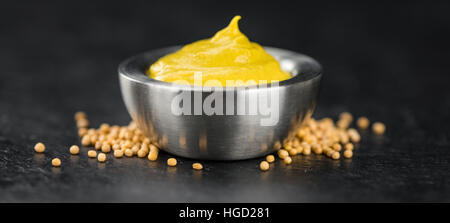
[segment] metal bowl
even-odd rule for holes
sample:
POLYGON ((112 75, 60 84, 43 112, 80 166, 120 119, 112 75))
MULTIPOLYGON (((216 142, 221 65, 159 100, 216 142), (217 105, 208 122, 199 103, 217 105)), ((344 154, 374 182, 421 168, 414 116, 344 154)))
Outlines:
MULTIPOLYGON (((294 76, 273 86, 250 86, 243 88, 229 88, 215 89, 223 103, 224 115, 203 112, 195 114, 196 96, 203 103, 213 92, 200 86, 174 84, 160 81, 151 78, 146 75, 146 71, 152 63, 161 57, 181 48, 176 46, 146 52, 128 59, 121 63, 118 69, 121 89, 124 102, 132 118, 143 132, 148 137, 163 150, 169 153, 188 158, 211 160, 239 160, 259 157, 274 152, 284 141, 293 137, 303 121, 311 115, 315 107, 322 71, 321 66, 313 59, 307 56, 287 50, 268 47, 264 47, 266 51, 278 60, 283 70, 294 76), (275 116, 276 109, 271 110, 272 114, 248 112, 253 105, 251 98, 267 98, 267 95, 279 95, 276 99, 266 101, 272 107, 278 106, 278 121, 275 116), (174 98, 182 94, 192 96, 193 100, 183 102, 177 106, 190 106, 192 115, 174 113, 174 98), (262 120, 271 120, 270 124, 262 124, 262 120), (236 111, 246 105, 245 110, 236 111)), ((217 100, 212 105, 221 102, 217 100)))

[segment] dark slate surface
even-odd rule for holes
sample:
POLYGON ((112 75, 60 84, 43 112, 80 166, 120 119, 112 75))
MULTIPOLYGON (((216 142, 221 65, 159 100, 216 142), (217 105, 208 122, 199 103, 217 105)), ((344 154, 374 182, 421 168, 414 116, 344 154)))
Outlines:
POLYGON ((199 3, 169 3, 158 5, 147 1, 131 2, 48 3, 44 2, 16 3, 5 1, 0 10, 0 202, 105 201, 172 202, 280 202, 329 201, 333 202, 366 201, 450 201, 450 102, 448 69, 450 26, 447 2, 397 4, 370 3, 346 4, 332 4, 304 2, 301 7, 286 7, 287 3, 278 5, 226 4, 212 6, 199 3), (278 163, 270 171, 263 173, 258 170, 259 159, 234 162, 204 162, 205 169, 199 173, 191 169, 192 160, 180 159, 177 168, 169 168, 164 164, 168 155, 163 153, 157 163, 143 159, 109 159, 104 165, 88 159, 84 147, 80 156, 71 156, 68 151, 69 146, 78 142, 72 114, 78 110, 85 110, 94 126, 104 122, 115 124, 125 124, 130 121, 120 95, 116 73, 117 64, 127 57, 145 50, 171 45, 182 44, 208 37, 224 26, 233 15, 242 14, 241 29, 253 40, 262 44, 286 48, 311 55, 322 63, 326 71, 315 117, 336 116, 344 110, 387 123, 386 136, 378 137, 365 133, 353 159, 334 161, 322 156, 295 157, 292 165, 288 166, 278 163), (34 154, 33 145, 42 140, 47 146, 46 154, 34 154), (54 157, 61 157, 62 168, 52 168, 49 161, 54 157))

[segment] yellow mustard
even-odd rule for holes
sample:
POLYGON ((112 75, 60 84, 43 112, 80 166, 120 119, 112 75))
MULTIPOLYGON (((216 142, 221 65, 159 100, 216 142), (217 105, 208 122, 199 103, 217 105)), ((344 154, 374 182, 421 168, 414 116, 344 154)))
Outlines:
POLYGON ((187 45, 175 53, 169 54, 161 58, 152 65, 148 71, 149 77, 166 82, 179 82, 194 85, 213 86, 238 86, 255 84, 259 84, 265 81, 269 83, 288 79, 292 76, 281 70, 279 63, 258 44, 250 41, 245 35, 241 33, 238 26, 238 22, 241 17, 236 15, 227 27, 216 33, 212 38, 198 41, 187 45), (200 76, 201 81, 198 80, 200 76))

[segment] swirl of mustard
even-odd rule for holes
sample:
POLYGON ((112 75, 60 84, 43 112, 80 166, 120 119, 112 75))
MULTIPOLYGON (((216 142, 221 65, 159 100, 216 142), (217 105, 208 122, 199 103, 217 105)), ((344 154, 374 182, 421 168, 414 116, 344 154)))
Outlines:
POLYGON ((291 75, 281 70, 279 63, 258 44, 250 41, 245 35, 241 33, 238 26, 238 22, 241 17, 236 15, 227 27, 216 33, 212 38, 198 41, 187 45, 178 51, 167 55, 161 58, 152 65, 147 72, 151 78, 167 82, 171 82, 184 83, 192 85, 215 86, 241 86, 275 82, 289 79, 291 75), (201 82, 197 79, 201 74, 201 82))

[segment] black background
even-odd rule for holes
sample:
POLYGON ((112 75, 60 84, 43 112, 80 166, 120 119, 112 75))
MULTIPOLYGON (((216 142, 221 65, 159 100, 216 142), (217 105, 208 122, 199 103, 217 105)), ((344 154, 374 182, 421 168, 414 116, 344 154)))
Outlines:
POLYGON ((450 126, 449 58, 450 54, 450 3, 443 1, 375 1, 371 2, 323 1, 242 1, 236 2, 188 1, 1 1, 0 6, 0 201, 264 201, 287 202, 310 201, 450 201, 450 126), (116 71, 118 63, 130 56, 148 50, 166 46, 184 44, 209 37, 228 24, 229 20, 236 14, 241 15, 240 28, 250 39, 263 45, 279 47, 304 53, 315 58, 323 65, 325 73, 315 117, 336 116, 343 111, 350 111, 356 116, 364 115, 387 124, 387 131, 385 137, 375 137, 368 133, 363 133, 363 142, 352 160, 333 161, 323 157, 295 157, 292 167, 277 163, 274 169, 266 173, 260 173, 257 168, 259 159, 236 162, 205 162, 206 169, 200 173, 191 172, 190 160, 180 159, 180 166, 173 170, 166 168, 164 162, 168 155, 162 154, 160 161, 155 163, 134 159, 111 160, 102 165, 87 159, 84 153, 78 158, 71 157, 66 150, 69 145, 78 143, 73 120, 73 112, 85 110, 94 126, 104 122, 115 124, 126 124, 130 120, 121 98, 116 71), (36 141, 44 141, 48 148, 45 155, 37 155, 31 150, 36 141), (49 166, 50 159, 56 156, 63 158, 63 168, 54 169, 49 166))

